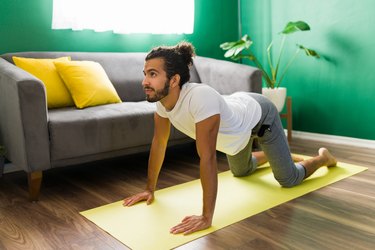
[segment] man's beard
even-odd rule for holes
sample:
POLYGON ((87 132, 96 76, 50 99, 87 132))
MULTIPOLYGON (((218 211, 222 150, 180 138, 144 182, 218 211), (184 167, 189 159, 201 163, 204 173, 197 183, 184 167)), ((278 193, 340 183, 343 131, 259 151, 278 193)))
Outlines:
POLYGON ((170 83, 168 79, 165 83, 165 84, 164 88, 160 90, 156 90, 152 88, 147 87, 144 89, 152 89, 155 93, 155 95, 154 96, 146 95, 146 100, 149 102, 155 102, 159 101, 169 94, 169 91, 170 83))

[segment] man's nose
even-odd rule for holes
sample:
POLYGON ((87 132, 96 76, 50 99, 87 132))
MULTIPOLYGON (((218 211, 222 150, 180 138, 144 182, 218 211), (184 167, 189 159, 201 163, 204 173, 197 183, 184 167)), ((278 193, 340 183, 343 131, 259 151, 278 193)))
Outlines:
POLYGON ((144 77, 142 81, 142 86, 148 86, 149 84, 146 77, 144 77))

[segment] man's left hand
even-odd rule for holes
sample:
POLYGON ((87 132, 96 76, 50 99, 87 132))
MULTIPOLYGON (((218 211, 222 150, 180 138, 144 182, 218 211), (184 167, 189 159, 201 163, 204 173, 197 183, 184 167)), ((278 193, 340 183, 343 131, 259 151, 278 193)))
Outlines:
POLYGON ((194 215, 192 216, 188 216, 183 219, 181 223, 176 226, 172 228, 171 227, 170 233, 175 234, 183 233, 185 235, 191 234, 191 233, 209 228, 211 225, 211 220, 203 216, 198 216, 194 215))

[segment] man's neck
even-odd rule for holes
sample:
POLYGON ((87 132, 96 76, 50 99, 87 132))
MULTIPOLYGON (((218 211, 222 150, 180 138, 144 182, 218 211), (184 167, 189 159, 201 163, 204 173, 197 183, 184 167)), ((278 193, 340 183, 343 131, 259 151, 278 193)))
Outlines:
POLYGON ((181 90, 179 86, 178 86, 174 88, 171 88, 169 93, 167 96, 160 100, 161 103, 167 111, 172 111, 175 106, 179 98, 181 90))

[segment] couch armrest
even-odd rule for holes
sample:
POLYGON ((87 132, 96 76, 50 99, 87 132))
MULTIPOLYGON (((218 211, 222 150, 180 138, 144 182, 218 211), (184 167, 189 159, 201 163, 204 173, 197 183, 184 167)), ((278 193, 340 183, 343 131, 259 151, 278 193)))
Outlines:
POLYGON ((15 165, 23 169, 27 172, 32 172, 50 168, 50 155, 49 144, 48 121, 48 112, 47 108, 45 87, 41 81, 30 74, 1 58, 0 59, 0 143, 5 145, 7 153, 6 157, 15 165))
POLYGON ((257 68, 237 63, 221 60, 214 59, 205 57, 201 57, 197 56, 194 60, 194 65, 199 75, 201 82, 209 85, 216 89, 219 93, 224 94, 230 94, 234 92, 241 91, 261 93, 262 83, 261 76, 261 71, 257 68))

